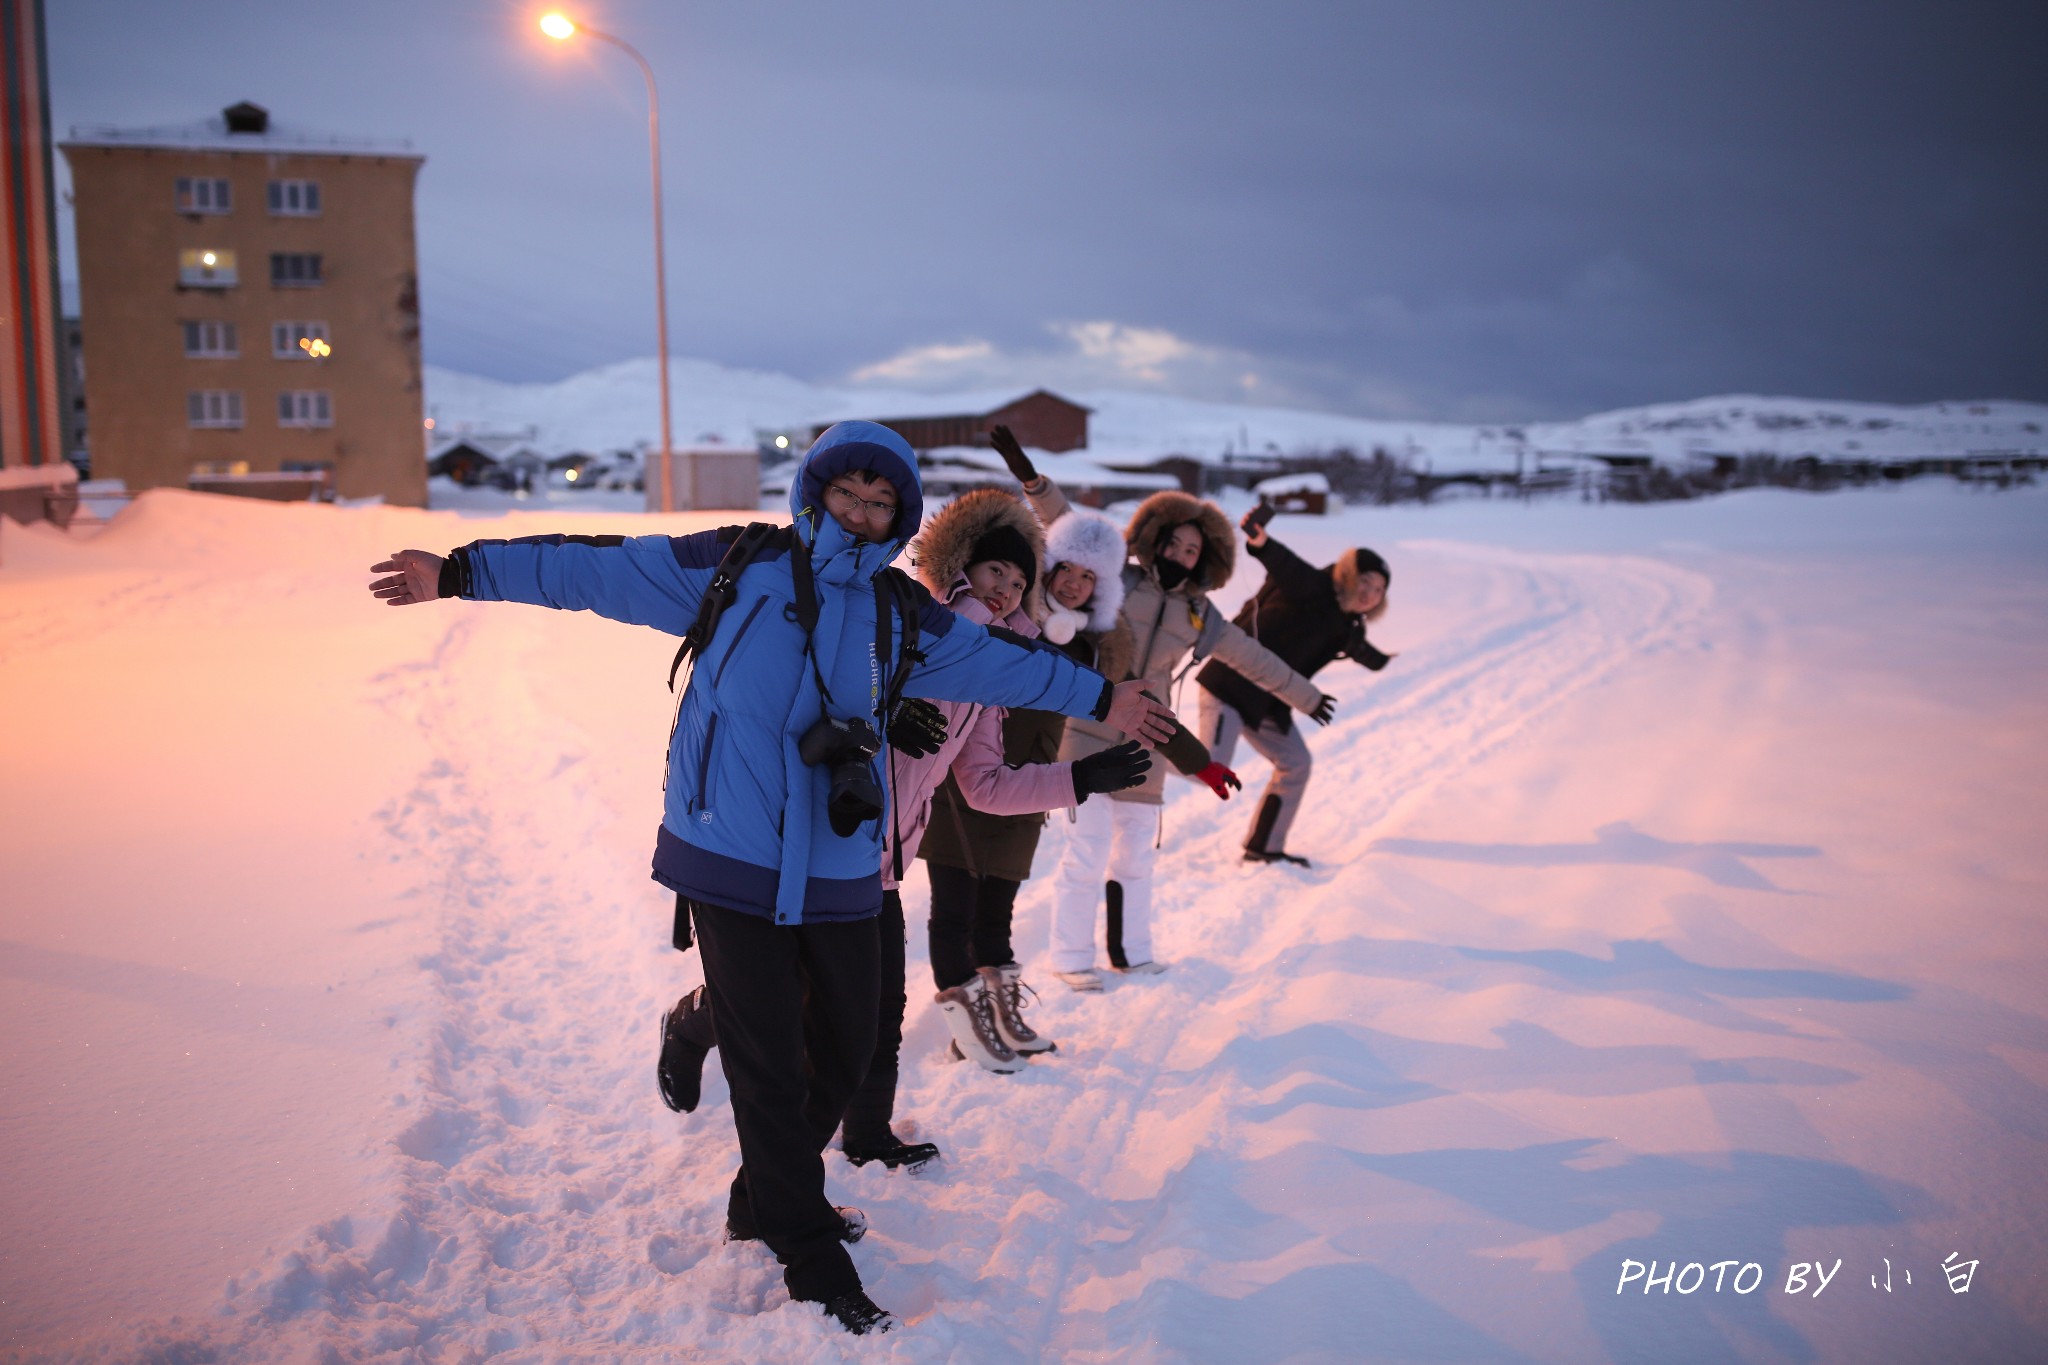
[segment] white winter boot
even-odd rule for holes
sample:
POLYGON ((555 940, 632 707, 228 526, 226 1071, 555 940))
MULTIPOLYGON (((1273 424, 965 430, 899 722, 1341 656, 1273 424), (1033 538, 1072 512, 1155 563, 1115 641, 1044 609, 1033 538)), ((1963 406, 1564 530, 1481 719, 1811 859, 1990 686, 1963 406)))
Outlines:
POLYGON ((1035 998, 1036 992, 1023 982, 1021 965, 1013 962, 999 967, 982 967, 977 970, 994 1002, 994 1017, 998 1031, 1012 1050, 1021 1055, 1041 1054, 1057 1050, 1055 1042, 1031 1029, 1023 1020, 1024 996, 1027 991, 1035 998))
POLYGON ((994 1072, 1006 1074, 1022 1070, 1028 1064, 1003 1040, 995 1020, 995 1004, 986 975, 978 974, 961 985, 938 992, 935 1000, 945 1017, 956 1047, 967 1058, 994 1072))

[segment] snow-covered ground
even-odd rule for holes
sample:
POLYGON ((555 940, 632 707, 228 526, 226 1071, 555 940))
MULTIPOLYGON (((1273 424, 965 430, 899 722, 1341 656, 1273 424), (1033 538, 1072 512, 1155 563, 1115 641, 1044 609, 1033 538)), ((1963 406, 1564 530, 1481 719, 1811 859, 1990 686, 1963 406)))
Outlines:
MULTIPOLYGON (((901 1111, 948 1159, 916 1179, 828 1161, 830 1189, 873 1221, 854 1258, 906 1331, 857 1341, 786 1299, 767 1256, 718 1237, 734 1144, 722 1079, 692 1117, 662 1110, 650 1077, 657 1014, 699 971, 667 947, 668 900, 644 875, 657 812, 670 640, 588 617, 461 603, 391 612, 366 595, 367 565, 392 549, 530 532, 683 530, 721 518, 285 506, 153 491, 92 538, 1 528, 0 963, 0 1348, 8 1358, 173 1362, 572 1360, 1841 1361, 2048 1359, 2048 1025, 2043 806, 2048 729, 2048 494, 1927 484, 1818 497, 1771 491, 1644 507, 1469 502, 1278 520, 1275 533, 1317 559, 1364 541, 1394 563, 1388 671, 1326 670, 1340 701, 1294 841, 1315 870, 1246 869, 1235 854, 1264 766, 1240 754, 1249 792, 1226 805, 1182 783, 1164 811, 1160 940, 1175 969, 1086 998, 1053 988, 1035 1015, 1061 1051, 1009 1079, 942 1062, 939 1020, 914 1006, 901 1111), (1615 1292, 1629 1262, 1654 1263, 1682 1288, 1615 1292), (1944 1281, 1950 1254, 1977 1264, 1966 1294, 1944 1281)), ((1020 903, 1021 953, 1040 981, 1056 821, 1020 903)))
MULTIPOLYGON (((1438 472, 1517 472, 1539 459, 1558 465, 1600 456, 1644 456, 1678 467, 1720 455, 1883 462, 1972 456, 2048 454, 2048 405, 2000 401, 1954 401, 1908 406, 1778 397, 1724 396, 1626 409, 1566 422, 1479 425, 1379 419, 1251 405, 1205 402, 1151 392, 1077 391, 1063 395, 1092 408, 1088 454, 1099 461, 1143 461, 1175 453, 1215 462, 1228 453, 1287 454, 1349 448, 1364 457, 1378 449, 1411 466, 1438 472)), ((645 358, 594 369, 550 383, 513 384, 435 367, 426 370, 427 401, 442 436, 468 431, 525 432, 545 451, 611 450, 653 443, 656 434, 658 363, 645 358)), ((732 369, 706 360, 680 359, 671 363, 676 441, 752 446, 761 432, 808 432, 810 425, 849 417, 888 418, 945 412, 984 413, 1020 395, 1018 390, 945 395, 872 387, 817 386, 780 374, 732 369)))

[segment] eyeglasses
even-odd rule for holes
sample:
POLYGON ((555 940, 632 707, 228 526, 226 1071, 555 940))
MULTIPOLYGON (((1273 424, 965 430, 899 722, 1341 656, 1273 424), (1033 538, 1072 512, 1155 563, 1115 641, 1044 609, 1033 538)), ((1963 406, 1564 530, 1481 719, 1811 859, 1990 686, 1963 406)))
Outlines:
POLYGON ((897 504, 892 502, 868 500, 837 484, 826 486, 826 493, 837 497, 841 510, 851 515, 864 517, 869 520, 886 523, 893 521, 899 510, 897 504))

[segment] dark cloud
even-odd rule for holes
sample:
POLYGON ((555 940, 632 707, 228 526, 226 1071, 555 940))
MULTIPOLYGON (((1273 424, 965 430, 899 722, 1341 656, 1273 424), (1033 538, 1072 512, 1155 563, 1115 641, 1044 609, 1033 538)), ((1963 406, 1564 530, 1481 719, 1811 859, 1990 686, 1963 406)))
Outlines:
MULTIPOLYGON (((1041 372, 1375 413, 1525 419, 1726 390, 1900 401, 1976 396, 2048 399, 2048 266, 2039 243, 2048 213, 2048 14, 2038 4, 1526 3, 918 3, 727 5, 611 1, 587 15, 640 45, 663 82, 673 329, 678 352, 827 379, 890 360, 911 377, 1019 379, 1041 372), (1087 349, 1085 324, 1112 324, 1143 345, 1087 349)), ((548 48, 523 4, 364 1, 333 7, 72 0, 48 9, 57 123, 183 121, 247 95, 304 124, 413 139, 429 157, 419 201, 429 359, 504 378, 540 378, 652 351, 645 143, 638 75, 615 51, 548 48)))

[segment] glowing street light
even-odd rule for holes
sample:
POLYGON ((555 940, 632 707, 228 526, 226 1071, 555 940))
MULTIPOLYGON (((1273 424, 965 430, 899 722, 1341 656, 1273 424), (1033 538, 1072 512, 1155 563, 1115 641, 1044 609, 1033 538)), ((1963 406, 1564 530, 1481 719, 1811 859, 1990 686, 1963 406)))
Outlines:
MULTIPOLYGON (((660 506, 664 512, 675 510, 668 332, 666 298, 659 113, 657 92, 651 67, 636 49, 616 36, 591 27, 579 25, 559 12, 548 12, 538 22, 544 35, 559 42, 580 34, 613 45, 631 57, 639 67, 646 83, 649 113, 650 162, 652 175, 661 430, 660 506)), ((694 508, 697 499, 694 476, 689 481, 687 505, 694 508)))
POLYGON ((203 265, 209 268, 213 267, 217 262, 217 256, 215 252, 207 251, 202 254, 201 260, 203 265))

